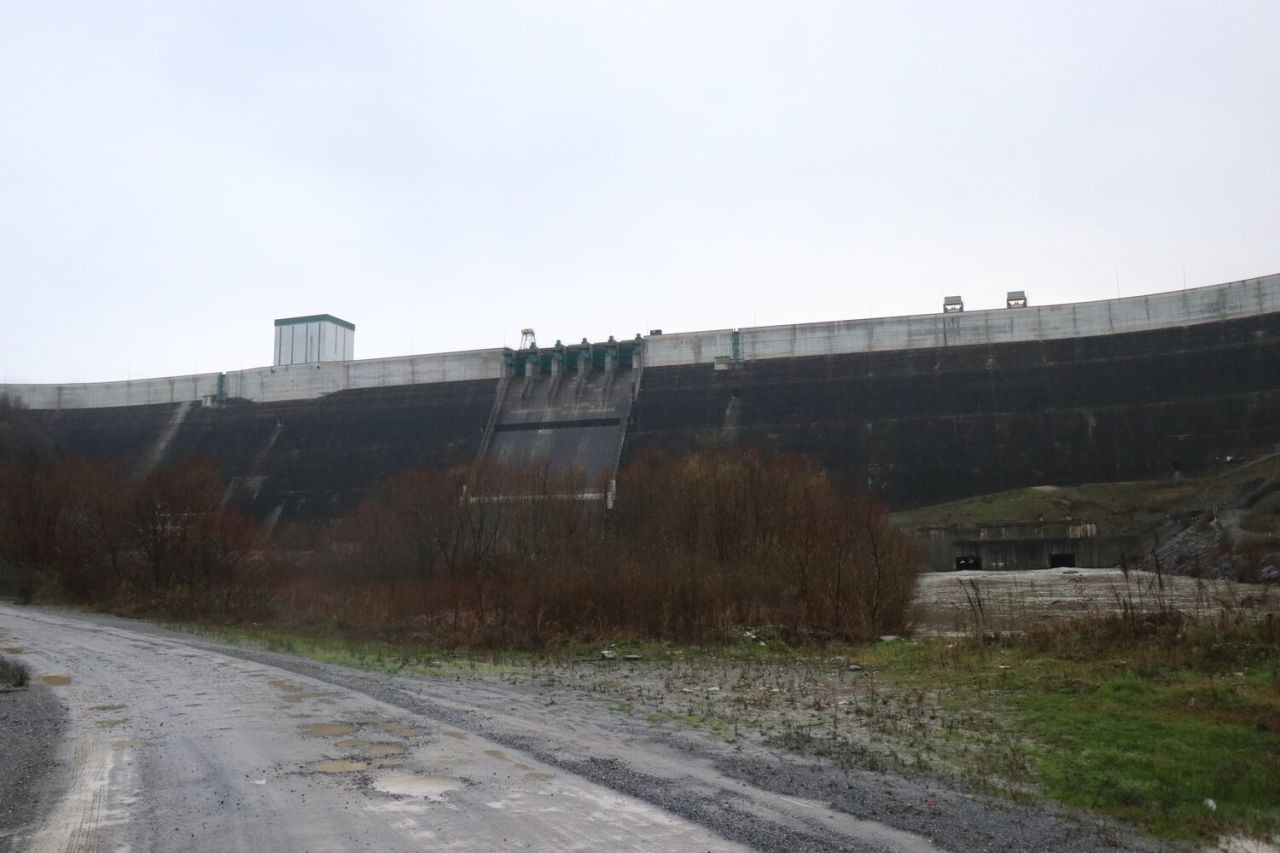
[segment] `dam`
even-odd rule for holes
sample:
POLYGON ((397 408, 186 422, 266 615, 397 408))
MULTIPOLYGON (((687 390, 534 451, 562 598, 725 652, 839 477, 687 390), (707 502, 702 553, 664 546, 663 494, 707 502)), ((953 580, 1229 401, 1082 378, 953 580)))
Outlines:
POLYGON ((893 509, 924 505, 1019 486, 1159 478, 1198 473, 1223 456, 1275 449, 1280 443, 1280 274, 1166 293, 1072 304, 1012 307, 885 318, 646 335, 540 348, 499 348, 377 359, 285 363, 245 370, 98 383, 1 385, 64 455, 115 460, 140 472, 199 456, 219 463, 237 505, 259 518, 322 522, 348 511, 381 479, 405 468, 470 466, 483 461, 579 473, 583 499, 610 501, 617 469, 650 449, 679 454, 710 446, 758 447, 815 456, 838 484, 872 489, 893 509))

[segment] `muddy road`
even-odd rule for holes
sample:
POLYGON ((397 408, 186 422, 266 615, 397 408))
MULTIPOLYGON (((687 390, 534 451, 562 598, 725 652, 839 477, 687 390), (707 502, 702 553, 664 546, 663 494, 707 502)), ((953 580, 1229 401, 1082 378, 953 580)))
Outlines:
MULTIPOLYGON (((611 710, 597 697, 559 685, 513 684, 496 677, 430 678, 379 675, 196 638, 125 620, 0 605, 0 646, 30 667, 41 691, 52 691, 60 736, 45 752, 50 771, 17 794, 28 802, 9 803, 0 846, 18 850, 580 850, 1067 850, 1148 847, 1112 826, 1035 807, 997 802, 893 776, 837 770, 757 743, 729 743, 648 723, 611 710)), ((0 743, 22 737, 25 727, 0 730, 0 743)))

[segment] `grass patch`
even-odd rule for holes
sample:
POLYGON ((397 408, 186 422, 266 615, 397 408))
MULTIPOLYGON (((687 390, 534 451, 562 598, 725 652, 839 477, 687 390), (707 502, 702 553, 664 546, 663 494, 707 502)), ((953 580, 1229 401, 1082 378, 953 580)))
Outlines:
POLYGON ((974 761, 1012 762, 1006 782, 1017 783, 1021 766, 1035 791, 1061 803, 1129 821, 1158 837, 1180 840, 1207 840, 1234 833, 1266 838, 1280 830, 1280 653, 1259 624, 1183 628, 1174 641, 1157 633, 1083 647, 1067 629, 1051 637, 1017 636, 998 644, 969 639, 944 638, 869 647, 863 659, 875 668, 880 683, 899 693, 927 684, 940 687, 939 707, 948 717, 975 711, 964 722, 965 738, 1004 732, 1004 754, 987 755, 991 737, 974 761))
MULTIPOLYGON (((1115 531, 1139 531, 1164 521, 1170 513, 1216 505, 1228 500, 1242 486, 1258 478, 1280 479, 1280 456, 1271 453, 1248 464, 1229 465, 1204 476, 1174 482, 1167 480, 1096 483, 1018 488, 899 512, 894 515, 895 522, 914 527, 993 523, 1026 522, 1087 518, 1115 531)), ((1254 512, 1248 524, 1261 528, 1258 532, 1280 532, 1280 526, 1273 509, 1269 512, 1254 512)))
POLYGON ((1039 780, 1051 797, 1069 805, 1104 812, 1138 823, 1156 835, 1187 840, 1212 836, 1227 828, 1265 835, 1276 827, 1276 810, 1280 800, 1280 740, 1274 732, 1235 722, 1221 723, 1188 705, 1182 689, 1127 677, 1102 681, 1092 691, 1064 693, 1028 690, 1015 701, 1020 728, 1034 737, 1039 780))
POLYGON ((509 675, 527 671, 514 661, 504 661, 493 652, 445 651, 435 646, 410 643, 394 643, 383 640, 351 637, 337 631, 268 626, 237 626, 185 623, 169 626, 177 630, 209 637, 231 644, 296 655, 314 660, 388 674, 409 674, 436 677, 488 674, 509 675))

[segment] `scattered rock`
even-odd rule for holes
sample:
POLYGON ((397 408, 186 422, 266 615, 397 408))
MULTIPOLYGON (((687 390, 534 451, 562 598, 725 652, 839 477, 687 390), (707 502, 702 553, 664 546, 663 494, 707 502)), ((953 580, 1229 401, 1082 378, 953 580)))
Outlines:
POLYGON ((601 656, 603 659, 610 660, 614 659, 618 656, 615 650, 609 649, 605 649, 601 651, 601 656))
POLYGON ((624 655, 622 659, 626 661, 638 661, 643 659, 642 655, 633 653, 624 655))

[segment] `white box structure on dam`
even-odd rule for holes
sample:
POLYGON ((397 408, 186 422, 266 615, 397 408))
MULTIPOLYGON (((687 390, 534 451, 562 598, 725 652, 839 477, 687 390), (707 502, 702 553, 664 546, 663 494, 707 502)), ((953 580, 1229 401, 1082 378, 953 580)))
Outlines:
POLYGON ((275 319, 274 367, 291 365, 353 360, 355 324, 327 314, 321 314, 279 319, 275 319))

